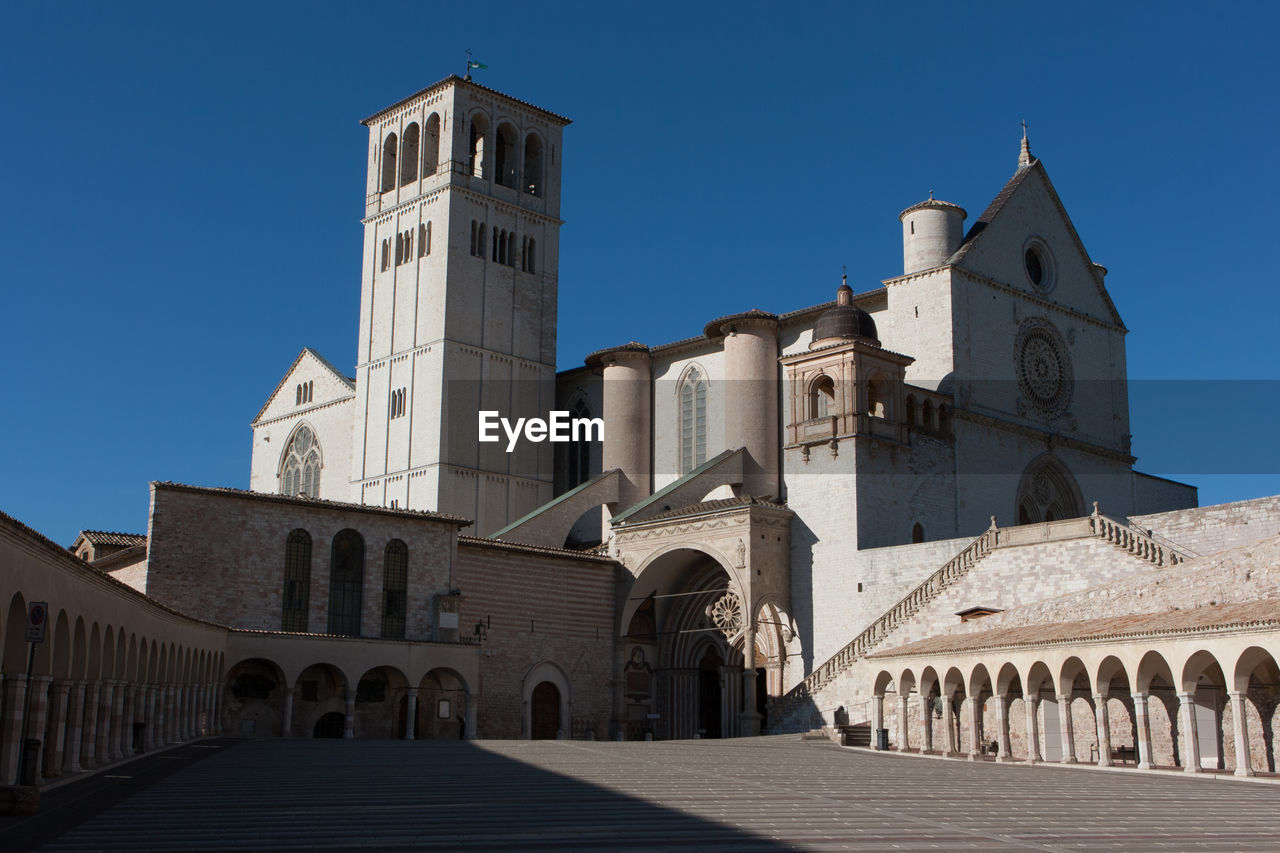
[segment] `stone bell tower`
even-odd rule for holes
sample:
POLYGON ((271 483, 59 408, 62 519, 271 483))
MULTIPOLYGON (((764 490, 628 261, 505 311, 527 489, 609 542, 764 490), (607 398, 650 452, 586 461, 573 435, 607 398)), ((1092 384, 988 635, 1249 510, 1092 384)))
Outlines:
POLYGON ((545 417, 554 404, 559 218, 562 132, 569 119, 453 75, 363 120, 369 135, 353 446, 352 501, 454 513, 476 519, 475 533, 487 534, 546 502, 552 495, 552 445, 522 442, 509 454, 505 442, 478 443, 477 411, 494 410, 507 419, 545 417))

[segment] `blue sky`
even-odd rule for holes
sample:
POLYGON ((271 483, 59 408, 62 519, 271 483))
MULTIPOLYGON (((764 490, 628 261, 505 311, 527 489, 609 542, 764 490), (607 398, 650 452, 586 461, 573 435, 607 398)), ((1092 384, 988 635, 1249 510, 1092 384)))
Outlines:
POLYGON ((1200 484, 1203 504, 1280 492, 1280 463, 1269 426, 1277 421, 1277 278, 1269 256, 1276 244, 1276 8, 1263 3, 1207 13, 1204 4, 811 4, 459 4, 386 2, 373 4, 26 3, 9 6, 0 40, 0 100, 7 120, 0 138, 0 281, 5 319, 0 354, 11 367, 0 432, 0 508, 65 544, 82 528, 144 530, 150 479, 247 487, 251 418, 304 344, 348 370, 354 364, 366 134, 358 119, 464 67, 466 47, 489 66, 481 82, 575 119, 565 136, 559 363, 570 368, 588 351, 634 338, 654 344, 697 334, 710 317, 755 307, 779 312, 830 299, 844 264, 857 291, 901 271, 898 211, 934 192, 977 215, 1014 170, 1021 118, 1094 260, 1109 267, 1108 287, 1128 327, 1129 372, 1133 383, 1133 430, 1139 469, 1200 484))

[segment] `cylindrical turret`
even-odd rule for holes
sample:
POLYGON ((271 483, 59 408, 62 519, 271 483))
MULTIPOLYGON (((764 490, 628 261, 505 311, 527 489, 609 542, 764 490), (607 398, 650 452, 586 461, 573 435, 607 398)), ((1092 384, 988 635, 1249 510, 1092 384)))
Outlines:
POLYGON ((780 493, 779 458, 778 317, 765 311, 753 311, 718 319, 707 325, 705 332, 712 339, 723 338, 725 369, 725 447, 731 449, 744 446, 747 450, 742 491, 744 495, 777 497, 780 493))
POLYGON ((587 356, 587 363, 603 365, 603 412, 605 424, 602 448, 602 470, 620 469, 623 475, 617 504, 606 508, 602 534, 607 540, 611 517, 649 496, 652 482, 651 447, 652 370, 649 349, 641 344, 633 342, 623 346, 597 352, 587 356))
POLYGON ((967 213, 960 206, 947 202, 933 199, 931 194, 930 199, 909 207, 900 214, 903 230, 904 275, 940 266, 959 248, 963 235, 963 223, 967 213))

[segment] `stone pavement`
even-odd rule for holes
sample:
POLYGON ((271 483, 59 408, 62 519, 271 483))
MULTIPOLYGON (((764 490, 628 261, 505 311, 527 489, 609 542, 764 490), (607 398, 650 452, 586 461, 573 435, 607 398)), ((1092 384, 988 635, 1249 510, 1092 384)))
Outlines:
MULTIPOLYGON (((878 755, 790 735, 721 741, 622 743, 567 741, 414 742, 317 740, 211 741, 203 756, 175 754, 169 763, 181 768, 149 784, 144 773, 117 783, 137 788, 98 809, 87 805, 114 796, 109 788, 74 796, 75 783, 49 793, 43 850, 412 850, 648 849, 681 850, 885 849, 1198 850, 1277 849, 1280 786, 1120 772, 1108 773, 878 755)), ((22 820, 0 820, 0 849, 20 850, 22 820)), ((133 764, 112 772, 129 776, 133 764)))

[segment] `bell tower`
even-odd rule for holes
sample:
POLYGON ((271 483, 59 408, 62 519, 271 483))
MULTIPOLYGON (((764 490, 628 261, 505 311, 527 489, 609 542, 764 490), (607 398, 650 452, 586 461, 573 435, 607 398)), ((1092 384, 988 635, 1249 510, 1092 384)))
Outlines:
POLYGON ((508 454, 505 442, 478 442, 478 411, 491 409, 507 419, 545 417, 554 404, 561 155, 561 136, 568 119, 458 76, 451 76, 363 120, 369 135, 353 446, 352 501, 452 513, 476 519, 475 533, 488 534, 551 499, 552 493, 552 444, 522 441, 508 454))

